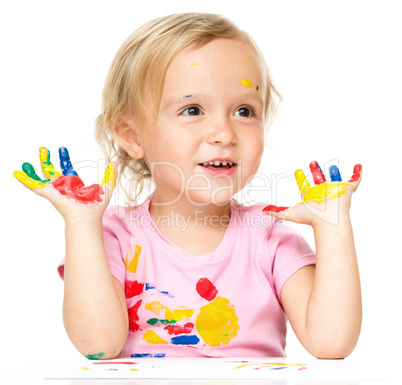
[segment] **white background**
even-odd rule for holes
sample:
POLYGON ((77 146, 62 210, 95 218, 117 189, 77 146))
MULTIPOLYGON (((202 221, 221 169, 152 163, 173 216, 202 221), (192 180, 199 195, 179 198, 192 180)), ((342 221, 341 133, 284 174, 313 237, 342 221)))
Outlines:
MULTIPOLYGON (((269 144, 274 151, 267 151, 260 170, 270 177, 283 172, 287 177, 258 196, 258 200, 290 206, 300 200, 292 172, 298 167, 307 171, 310 160, 316 160, 328 167, 334 159, 345 179, 349 179, 355 162, 364 165, 363 181, 353 198, 352 215, 363 289, 364 319, 360 342, 350 358, 369 362, 379 356, 393 357, 399 353, 402 321, 400 196, 402 189, 400 178, 402 64, 401 53, 402 23, 397 1, 191 1, 71 1, 2 1, 0 11, 1 66, 0 75, 0 125, 4 140, 1 148, 2 180, 2 213, 0 283, 1 306, 0 327, 0 363, 24 358, 80 358, 79 354, 68 340, 62 322, 63 284, 55 270, 64 253, 64 228, 62 219, 49 203, 23 188, 11 175, 26 160, 39 168, 38 147, 47 146, 54 155, 53 160, 57 164, 57 148, 66 146, 84 181, 88 184, 98 182, 97 162, 103 157, 93 140, 93 121, 100 112, 101 92, 108 67, 119 46, 132 31, 150 19, 175 12, 200 11, 224 14, 253 36, 265 54, 276 85, 285 99, 270 133, 269 144)), ((290 330, 287 351, 289 357, 308 357, 290 330)), ((295 226, 308 240, 314 248, 312 230, 304 226, 295 226)), ((124 204, 116 197, 113 204, 124 204)))

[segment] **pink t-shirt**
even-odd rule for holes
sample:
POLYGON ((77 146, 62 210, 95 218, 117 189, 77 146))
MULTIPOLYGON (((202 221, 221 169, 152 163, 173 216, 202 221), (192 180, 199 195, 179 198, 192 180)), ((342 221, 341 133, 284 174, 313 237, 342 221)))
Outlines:
MULTIPOLYGON (((193 256, 163 236, 149 214, 150 196, 144 203, 135 209, 116 206, 107 208, 103 218, 104 244, 112 275, 119 280, 125 289, 129 318, 129 335, 119 357, 163 356, 254 357, 261 356, 280 357, 285 356, 286 334, 286 318, 280 300, 280 292, 285 281, 300 268, 315 263, 315 255, 304 239, 295 231, 282 222, 262 213, 263 205, 245 206, 232 205, 230 221, 223 238, 216 251, 200 256, 193 256)), ((165 219, 159 225, 168 225, 175 217, 165 219)), ((64 268, 63 262, 59 267, 59 273, 63 278, 64 268)))

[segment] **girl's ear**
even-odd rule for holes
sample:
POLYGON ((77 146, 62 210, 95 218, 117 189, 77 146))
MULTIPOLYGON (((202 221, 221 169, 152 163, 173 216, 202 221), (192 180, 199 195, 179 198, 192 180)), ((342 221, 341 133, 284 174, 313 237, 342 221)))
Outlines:
POLYGON ((125 149, 129 156, 135 159, 140 159, 144 157, 145 153, 139 141, 138 134, 137 135, 138 130, 137 126, 133 120, 129 119, 124 119, 119 122, 115 130, 117 137, 118 143, 125 149))

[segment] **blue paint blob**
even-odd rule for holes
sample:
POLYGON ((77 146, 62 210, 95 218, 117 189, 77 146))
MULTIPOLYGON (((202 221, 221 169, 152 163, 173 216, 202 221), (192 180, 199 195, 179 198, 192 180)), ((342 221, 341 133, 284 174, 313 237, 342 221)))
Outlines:
POLYGON ((273 368, 269 369, 271 370, 279 370, 286 369, 289 367, 275 367, 273 368))
POLYGON ((149 357, 162 358, 166 356, 166 353, 145 353, 141 354, 139 353, 135 353, 137 354, 132 354, 131 357, 134 358, 149 357))
POLYGON ((60 165, 64 176, 78 176, 78 175, 74 170, 70 160, 69 154, 67 148, 63 147, 62 146, 59 150, 60 165))
POLYGON ((329 169, 331 180, 331 182, 341 182, 342 180, 338 167, 335 165, 331 165, 329 169))
POLYGON ((184 335, 180 336, 174 337, 171 339, 171 343, 177 345, 194 345, 198 344, 199 340, 199 338, 195 335, 184 335))
POLYGON ((151 283, 146 283, 145 291, 146 290, 154 289, 156 288, 155 284, 151 283))

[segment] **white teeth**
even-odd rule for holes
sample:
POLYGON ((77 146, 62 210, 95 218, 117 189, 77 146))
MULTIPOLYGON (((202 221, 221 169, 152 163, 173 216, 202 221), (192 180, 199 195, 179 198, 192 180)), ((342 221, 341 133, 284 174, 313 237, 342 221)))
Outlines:
POLYGON ((222 164, 224 166, 228 165, 228 163, 231 168, 233 164, 233 162, 229 161, 214 161, 216 162, 211 161, 209 162, 205 162, 201 164, 205 167, 208 165, 211 165, 218 166, 222 164))

